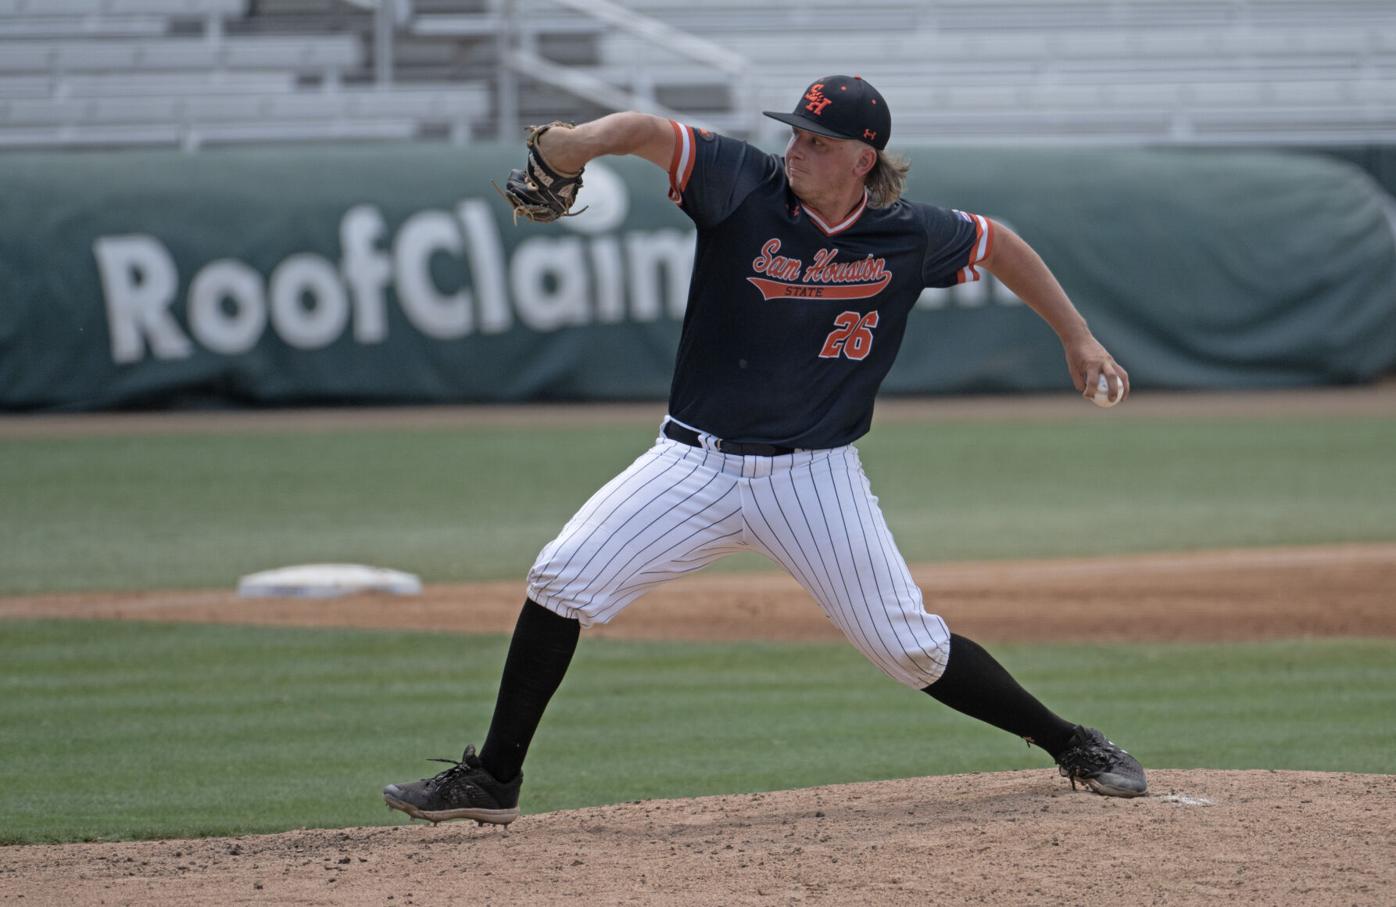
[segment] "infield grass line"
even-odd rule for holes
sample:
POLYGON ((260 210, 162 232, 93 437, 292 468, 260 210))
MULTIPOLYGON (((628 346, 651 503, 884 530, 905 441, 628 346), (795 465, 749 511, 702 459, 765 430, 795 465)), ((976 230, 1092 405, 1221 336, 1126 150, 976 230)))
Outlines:
MULTIPOLYGON (((0 811, 3 843, 241 834, 402 822, 380 800, 382 785, 434 774, 433 756, 457 756, 466 742, 483 743, 506 646, 505 638, 397 632, 235 627, 130 622, 16 621, 0 623, 0 811)), ((1064 783, 1044 753, 888 681, 846 645, 647 643, 585 639, 562 688, 549 709, 527 763, 522 805, 526 814, 629 800, 749 792, 898 777, 1040 768, 1044 792, 1064 783)), ((1315 640, 1234 645, 1002 646, 993 651, 1038 697, 1070 719, 1095 724, 1153 768, 1278 769, 1389 772, 1396 743, 1396 640, 1315 640)))

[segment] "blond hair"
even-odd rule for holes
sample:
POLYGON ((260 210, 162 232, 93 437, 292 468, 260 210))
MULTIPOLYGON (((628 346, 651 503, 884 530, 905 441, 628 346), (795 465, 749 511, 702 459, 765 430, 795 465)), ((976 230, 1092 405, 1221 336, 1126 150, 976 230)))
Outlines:
POLYGON ((898 200, 903 192, 911 164, 907 157, 878 149, 876 163, 865 179, 865 184, 869 193, 871 207, 878 208, 889 206, 898 200))

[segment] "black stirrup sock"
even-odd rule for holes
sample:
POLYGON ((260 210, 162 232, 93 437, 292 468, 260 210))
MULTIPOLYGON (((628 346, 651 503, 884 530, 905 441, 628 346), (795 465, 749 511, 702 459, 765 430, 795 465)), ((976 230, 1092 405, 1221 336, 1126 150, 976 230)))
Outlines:
POLYGON ((562 682, 578 643, 580 628, 579 620, 562 617, 529 599, 521 610, 508 651, 494 713, 487 736, 479 755, 483 767, 499 781, 509 782, 519 774, 528 748, 548 703, 562 682))
POLYGON ((1045 750, 1055 758, 1065 747, 1075 727, 1048 709, 1018 684, 1002 665, 974 641, 952 633, 948 663, 945 671, 937 681, 922 691, 953 709, 1025 739, 1045 750))

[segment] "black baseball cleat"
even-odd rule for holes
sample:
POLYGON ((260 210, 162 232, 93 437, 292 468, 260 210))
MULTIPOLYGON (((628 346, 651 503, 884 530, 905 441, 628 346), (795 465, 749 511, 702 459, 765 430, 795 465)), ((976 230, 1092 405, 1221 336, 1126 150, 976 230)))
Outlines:
POLYGON ((436 823, 455 819, 474 820, 482 824, 507 825, 519 817, 518 802, 522 773, 507 783, 498 781, 483 768, 473 745, 465 747, 461 760, 439 759, 430 760, 449 763, 451 767, 430 778, 404 784, 390 784, 383 789, 384 799, 390 808, 402 811, 413 817, 436 823))
POLYGON ((1070 779, 1074 790, 1078 780, 1097 794, 1126 798, 1142 796, 1147 793, 1147 783, 1144 771, 1139 762, 1127 752, 1109 740, 1098 730, 1077 725, 1066 747, 1056 758, 1061 775, 1070 779))

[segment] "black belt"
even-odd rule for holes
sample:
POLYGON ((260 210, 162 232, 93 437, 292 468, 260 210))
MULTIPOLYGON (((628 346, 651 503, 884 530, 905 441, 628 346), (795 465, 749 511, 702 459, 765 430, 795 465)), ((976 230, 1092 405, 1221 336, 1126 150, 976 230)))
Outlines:
MULTIPOLYGON (((757 443, 738 443, 712 438, 711 447, 724 454, 763 456, 778 456, 792 454, 797 449, 790 447, 757 443)), ((694 447, 703 447, 699 433, 684 427, 672 421, 664 423, 662 431, 669 438, 694 447)))

